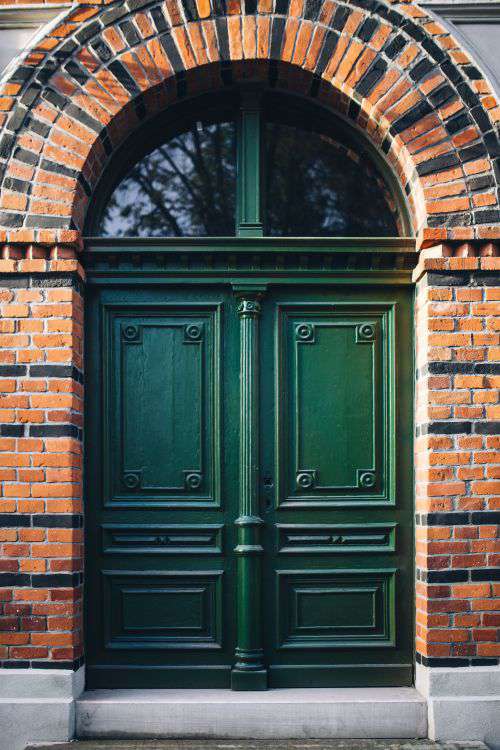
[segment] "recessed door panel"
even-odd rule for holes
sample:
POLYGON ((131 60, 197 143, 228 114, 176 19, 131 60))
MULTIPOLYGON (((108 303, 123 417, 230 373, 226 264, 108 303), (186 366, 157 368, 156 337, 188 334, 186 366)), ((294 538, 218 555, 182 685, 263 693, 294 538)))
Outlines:
POLYGON ((280 649, 298 648, 306 651, 310 649, 360 648, 394 645, 394 611, 395 601, 394 570, 378 571, 368 570, 336 570, 278 571, 278 636, 280 649))
POLYGON ((392 323, 393 311, 389 305, 385 310, 368 305, 356 309, 354 305, 303 304, 294 306, 278 305, 277 349, 279 358, 276 389, 279 394, 279 505, 315 506, 340 504, 391 503, 391 455, 390 450, 392 386, 389 353, 386 346, 388 326, 392 323))
POLYGON ((220 307, 204 308, 178 304, 155 309, 105 308, 105 376, 111 420, 105 426, 105 441, 110 451, 107 502, 124 504, 213 505, 220 505, 220 307))

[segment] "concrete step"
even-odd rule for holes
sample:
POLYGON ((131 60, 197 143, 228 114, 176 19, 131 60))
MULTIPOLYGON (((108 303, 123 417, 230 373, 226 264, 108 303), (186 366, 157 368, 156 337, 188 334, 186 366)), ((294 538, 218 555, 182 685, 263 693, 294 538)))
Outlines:
POLYGON ((198 738, 262 739, 319 738, 422 738, 427 736, 427 709, 425 699, 413 688, 374 688, 346 689, 276 689, 263 692, 236 692, 228 690, 99 690, 85 692, 76 702, 76 730, 78 738, 148 739, 175 738, 193 739, 198 738))
POLYGON ((434 742, 427 740, 403 740, 345 739, 347 740, 301 741, 297 740, 279 741, 258 740, 252 741, 218 741, 202 740, 198 741, 180 740, 137 740, 133 741, 99 740, 91 740, 30 746, 25 750, 488 750, 482 742, 434 742))

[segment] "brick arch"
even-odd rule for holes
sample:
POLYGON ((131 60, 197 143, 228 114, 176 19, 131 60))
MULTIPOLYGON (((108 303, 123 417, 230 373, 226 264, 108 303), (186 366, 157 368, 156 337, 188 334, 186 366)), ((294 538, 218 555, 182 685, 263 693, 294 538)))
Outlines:
POLYGON ((406 193, 420 242, 427 243, 449 239, 496 238, 500 235, 499 186, 500 181, 498 128, 500 109, 485 78, 452 36, 415 4, 396 6, 373 0, 333 1, 329 0, 247 0, 245 8, 236 0, 166 0, 162 3, 132 0, 114 5, 72 8, 6 75, 2 84, 3 122, 0 156, 3 181, 0 209, 0 226, 4 239, 46 242, 78 239, 91 194, 113 151, 142 121, 169 106, 173 101, 244 79, 259 78, 323 102, 364 130, 395 170, 406 193))

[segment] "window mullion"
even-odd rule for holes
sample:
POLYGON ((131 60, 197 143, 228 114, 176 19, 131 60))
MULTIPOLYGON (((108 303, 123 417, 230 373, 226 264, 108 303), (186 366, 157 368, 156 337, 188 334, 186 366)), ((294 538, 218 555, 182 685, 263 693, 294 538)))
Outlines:
POLYGON ((254 237, 263 235, 261 180, 261 146, 262 132, 261 95, 257 89, 250 89, 242 91, 238 125, 237 150, 237 223, 236 232, 237 236, 243 236, 254 237))

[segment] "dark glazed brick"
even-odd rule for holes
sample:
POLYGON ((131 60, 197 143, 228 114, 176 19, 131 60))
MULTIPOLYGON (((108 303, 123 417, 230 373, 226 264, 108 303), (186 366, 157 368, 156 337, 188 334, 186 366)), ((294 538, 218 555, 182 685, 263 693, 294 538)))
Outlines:
POLYGON ((463 67, 463 69, 469 79, 474 80, 479 80, 483 77, 481 73, 475 66, 471 65, 467 65, 463 67))
POLYGON ((380 58, 375 60, 362 77, 356 86, 356 91, 363 97, 367 96, 375 87, 380 79, 384 76, 387 70, 387 63, 380 58))
POLYGON ((466 525, 469 523, 469 514, 465 512, 435 512, 422 515, 422 522, 425 517, 425 523, 422 525, 435 526, 443 526, 466 525))
MULTIPOLYGON (((471 434, 471 422, 464 421, 460 422, 446 421, 437 421, 435 422, 431 422, 426 425, 422 425, 422 430, 426 429, 427 434, 467 434, 471 434)), ((424 431, 423 434, 426 434, 424 431)))
POLYGON ((21 214, 0 211, 0 224, 6 227, 17 228, 21 227, 23 223, 23 215, 21 214))
POLYGON ((2 513, 0 516, 0 527, 8 528, 17 527, 28 527, 31 525, 31 521, 30 516, 22 514, 14 513, 10 514, 2 513))
POLYGON ((464 582, 469 580, 469 570, 462 570, 456 569, 454 570, 436 570, 420 571, 424 577, 420 579, 430 583, 447 583, 464 582))
POLYGON ((97 133, 100 133, 103 127, 101 123, 97 120, 92 117, 86 112, 74 104, 70 104, 66 109, 66 113, 71 117, 83 124, 88 128, 92 130, 97 133))
POLYGON ((74 35, 81 45, 82 45, 90 39, 100 33, 102 27, 99 21, 94 21, 86 26, 74 35))
POLYGON ((83 68, 74 61, 69 61, 64 67, 64 69, 79 85, 84 86, 89 79, 90 76, 83 70, 83 68))
POLYGON ((64 109, 69 103, 69 99, 50 88, 46 88, 41 91, 41 96, 45 99, 57 109, 60 110, 64 109))
POLYGON ((17 573, 0 573, 0 587, 31 586, 31 577, 29 574, 17 573))
POLYGON ((305 19, 313 21, 317 19, 320 10, 322 6, 322 0, 306 0, 306 4, 304 14, 305 19))
POLYGON ((275 12, 280 15, 284 15, 284 16, 288 15, 289 5, 290 0, 275 0, 275 12))
MULTIPOLYGON (((20 377, 26 375, 27 371, 27 365, 0 365, 0 377, 20 377)), ((0 286, 3 284, 0 282, 0 286)))
POLYGON ((183 63, 173 39, 172 38, 170 33, 165 33, 160 37, 160 41, 168 57, 173 68, 175 73, 184 72, 184 67, 183 63))
POLYGON ((456 92, 454 88, 448 84, 444 84, 429 94, 429 99, 435 107, 439 107, 452 98, 456 96, 456 92))
POLYGON ((81 573, 73 573, 69 574, 65 573, 55 573, 53 574, 33 574, 31 577, 31 585, 35 588, 71 588, 81 585, 81 573))
POLYGON ((135 27, 130 20, 126 20, 119 24, 119 27, 129 46, 134 46, 138 44, 141 40, 138 32, 135 27))
POLYGON ((394 122, 390 129, 390 132, 395 135, 400 133, 415 124, 433 111, 431 106, 428 101, 423 101, 411 109, 400 118, 394 122))
POLYGON ((244 10, 245 14, 249 15, 251 14, 255 14, 257 10, 257 0, 244 0, 244 10))
POLYGON ((470 110, 471 115, 475 121, 482 133, 488 133, 492 128, 492 124, 487 114, 482 107, 475 107, 470 110))
POLYGON ((486 209, 486 210, 474 212, 474 219, 475 223, 482 224, 492 224, 500 222, 500 210, 496 209, 486 209))
POLYGON ((472 108, 473 107, 480 105, 480 100, 478 96, 471 88, 467 83, 464 82, 457 85, 457 89, 462 99, 467 106, 472 108))
POLYGON ((500 511, 473 511, 471 514, 471 523, 475 525, 485 525, 500 524, 500 511))
POLYGON ((15 136, 9 133, 5 133, 0 141, 0 157, 4 158, 8 158, 10 154, 15 143, 15 136))
POLYGON ((33 526, 40 528, 64 528, 75 529, 82 528, 83 524, 83 516, 76 514, 41 514, 33 516, 33 526))
POLYGON ((30 425, 29 431, 30 437, 72 437, 80 440, 80 430, 75 425, 67 424, 65 425, 30 425))
POLYGON ((500 421, 493 421, 489 422, 474 422, 474 434, 493 435, 500 434, 500 421))
POLYGON ((400 53, 402 49, 406 46, 407 42, 406 38, 403 35, 399 34, 389 41, 383 51, 388 58, 392 60, 400 53))
POLYGON ((358 38, 365 42, 369 42, 379 25, 378 21, 372 17, 366 19, 361 26, 357 34, 358 38))
POLYGON ((446 58, 446 54, 433 40, 427 37, 422 40, 422 46, 431 56, 435 62, 440 63, 446 58))
POLYGON ((274 60, 279 60, 281 56, 281 50, 285 25, 285 19, 280 17, 273 19, 271 34, 270 57, 274 60))
POLYGON ((65 166, 51 161, 47 159, 43 159, 40 166, 43 170, 60 174, 69 177, 78 177, 78 172, 74 169, 65 166))
POLYGON ((98 41, 90 47, 100 60, 104 63, 108 62, 113 57, 113 53, 111 49, 102 39, 98 41))
POLYGON ((109 69, 120 83, 134 96, 138 96, 141 92, 139 87, 123 65, 117 60, 115 60, 109 64, 109 69))
POLYGON ((351 10, 345 7, 339 6, 336 11, 331 23, 332 28, 338 31, 342 31, 348 19, 351 14, 351 10))
POLYGON ((38 163, 39 155, 20 147, 15 149, 13 154, 14 158, 27 164, 31 166, 35 166, 38 163))
POLYGON ((488 153, 491 157, 495 159, 500 156, 500 140, 499 136, 494 133, 486 133, 483 137, 488 153))
POLYGON ((459 131, 464 129, 471 124, 471 120, 467 113, 465 112, 453 117, 445 122, 444 125, 448 134, 453 135, 459 131))
POLYGON ((71 221, 66 217, 45 216, 41 215, 36 215, 27 217, 26 224, 27 227, 62 228, 66 228, 69 229, 75 227, 71 225, 71 221))
POLYGON ((500 568, 479 568, 471 570, 471 581, 500 581, 500 568))
POLYGON ((156 6, 157 7, 152 8, 150 12, 155 26, 158 33, 162 33, 168 30, 169 26, 162 11, 160 7, 156 6))
POLYGON ((334 52, 337 45, 339 36, 334 30, 328 30, 326 34, 316 67, 315 72, 318 76, 321 76, 329 62, 334 52))
POLYGON ((70 378, 82 383, 83 381, 83 374, 76 367, 69 365, 30 365, 30 377, 37 378, 49 378, 53 377, 61 379, 62 378, 70 378))
MULTIPOLYGON (((216 18, 215 23, 217 36, 219 43, 219 52, 222 60, 226 60, 226 61, 230 59, 230 53, 229 42, 226 19, 220 18, 216 18)), ((274 27, 274 21, 273 23, 273 29, 274 27)))
POLYGON ((417 173, 421 176, 423 176, 441 171, 453 167, 457 166, 461 163, 455 153, 448 153, 423 162, 417 165, 417 173))
POLYGON ((427 74, 435 70, 435 66, 428 59, 423 59, 412 68, 409 73, 411 79, 415 82, 417 82, 424 78, 427 74))
POLYGON ((24 437, 25 433, 25 425, 2 424, 0 427, 0 435, 3 437, 24 437))

